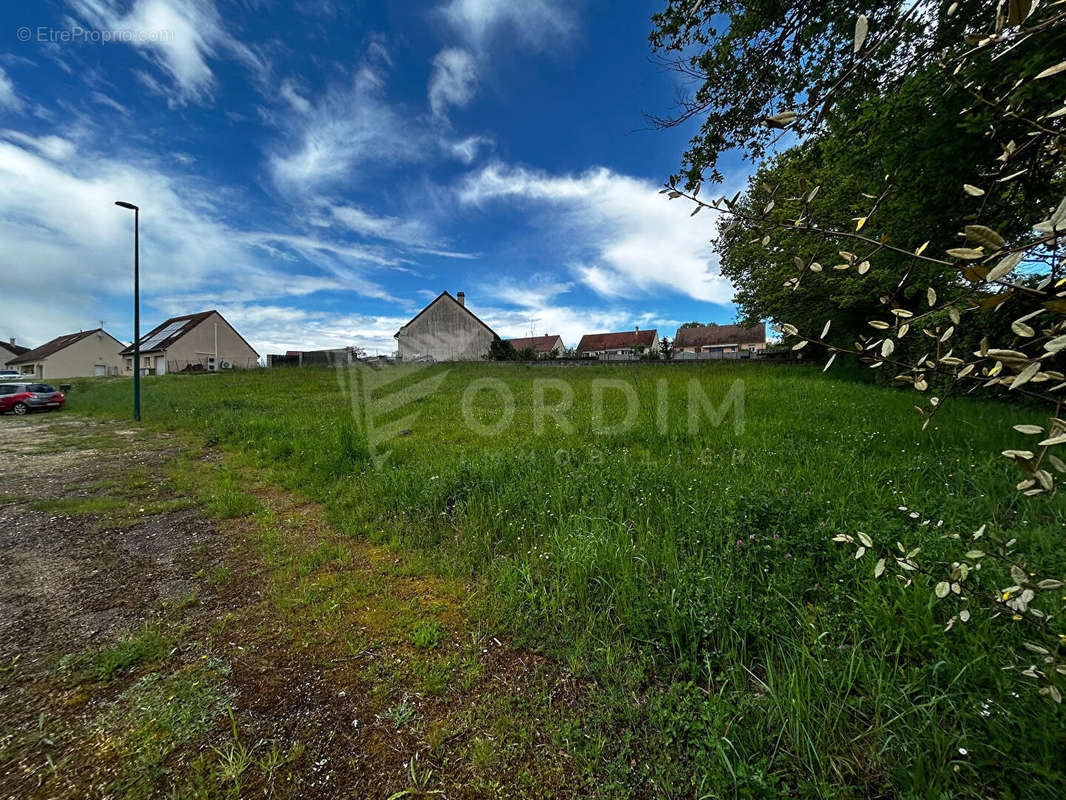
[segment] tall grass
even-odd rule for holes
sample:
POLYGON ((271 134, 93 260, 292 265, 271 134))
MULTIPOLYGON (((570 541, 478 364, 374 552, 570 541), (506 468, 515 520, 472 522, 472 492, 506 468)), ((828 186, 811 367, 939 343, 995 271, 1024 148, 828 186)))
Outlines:
MULTIPOLYGON (((640 767, 626 768, 627 786, 668 796, 755 796, 1062 797, 1066 744, 1063 711, 1035 695, 1032 685, 1003 668, 1023 633, 981 615, 945 635, 946 606, 931 602, 929 589, 871 580, 870 567, 830 541, 834 533, 862 531, 923 548, 927 558, 949 560, 958 553, 944 532, 968 533, 985 523, 1015 537, 1053 573, 1062 573, 1066 510, 1058 499, 1025 499, 1013 490, 1013 468, 998 452, 1016 444, 1009 425, 1033 420, 1030 410, 970 399, 949 402, 925 433, 907 393, 827 377, 803 369, 724 365, 619 368, 439 367, 412 375, 410 381, 448 369, 438 391, 391 413, 392 420, 417 410, 408 434, 381 444, 389 456, 377 470, 361 412, 348 393, 351 376, 326 369, 149 379, 144 390, 144 416, 149 423, 196 432, 253 456, 283 484, 323 501, 338 526, 350 533, 423 550, 442 570, 480 576, 494 589, 497 612, 518 639, 556 654, 616 700, 602 726, 640 726, 640 767), (497 436, 480 435, 464 422, 463 391, 484 376, 502 381, 515 400, 513 423, 497 436), (692 380, 718 407, 739 380, 744 392, 744 428, 688 419, 692 380), (564 430, 550 421, 538 432, 533 424, 536 380, 564 380, 574 395, 564 430), (607 434, 598 430, 625 416, 622 392, 608 390, 597 418, 594 381, 619 378, 633 386, 641 404, 633 426, 607 434), (922 527, 897 508, 916 508, 933 521, 922 527)), ((129 383, 111 381, 80 385, 70 396, 71 410, 108 417, 125 413, 129 383)), ((466 409, 486 425, 502 414, 497 396, 486 390, 466 409)), ((1011 583, 992 568, 983 571, 974 591, 1011 583)), ((608 745, 623 764, 628 738, 608 745)))

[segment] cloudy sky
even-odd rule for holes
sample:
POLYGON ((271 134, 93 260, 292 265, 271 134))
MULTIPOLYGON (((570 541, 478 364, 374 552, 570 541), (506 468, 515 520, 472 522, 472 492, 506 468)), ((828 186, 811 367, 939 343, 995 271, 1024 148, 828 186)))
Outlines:
MULTIPOLYGON (((733 321, 732 287, 718 275, 713 219, 656 194, 694 130, 648 131, 641 112, 671 110, 681 86, 649 60, 647 37, 657 0, 435 0, 41 0, 0 4, 0 335, 33 347, 61 333, 104 326, 121 340, 132 339, 132 214, 112 205, 119 199, 141 205, 142 318, 145 330, 168 316, 218 308, 261 353, 358 344, 374 352, 392 352, 394 331, 442 290, 466 292, 470 307, 503 337, 558 332, 571 347, 583 333, 653 326, 670 337, 680 321, 733 321)), ((743 165, 727 161, 733 168, 726 193, 741 187, 743 165)))

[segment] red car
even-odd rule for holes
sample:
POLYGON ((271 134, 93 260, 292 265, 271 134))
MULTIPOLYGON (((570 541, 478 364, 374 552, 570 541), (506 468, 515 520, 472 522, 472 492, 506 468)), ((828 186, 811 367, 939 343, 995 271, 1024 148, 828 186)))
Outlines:
POLYGON ((41 410, 52 410, 62 407, 65 403, 65 396, 51 385, 42 383, 20 383, 0 383, 0 413, 10 412, 19 415, 24 415, 32 411, 41 410))

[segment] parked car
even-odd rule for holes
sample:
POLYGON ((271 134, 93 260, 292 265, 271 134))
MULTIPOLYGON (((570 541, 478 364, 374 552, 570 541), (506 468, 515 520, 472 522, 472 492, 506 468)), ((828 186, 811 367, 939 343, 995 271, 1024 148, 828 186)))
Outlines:
POLYGON ((9 381, 18 380, 20 376, 20 373, 14 370, 9 370, 5 369, 0 371, 0 381, 9 381))
POLYGON ((9 412, 19 415, 24 415, 32 411, 43 410, 54 410, 61 407, 65 404, 65 395, 47 383, 34 383, 6 383, 0 384, 0 413, 9 412))

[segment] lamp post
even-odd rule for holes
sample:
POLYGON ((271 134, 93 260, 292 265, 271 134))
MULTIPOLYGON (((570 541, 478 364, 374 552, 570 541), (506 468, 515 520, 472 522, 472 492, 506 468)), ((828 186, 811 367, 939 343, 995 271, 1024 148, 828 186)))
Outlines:
POLYGON ((133 416, 135 421, 140 421, 141 417, 140 406, 140 357, 139 342, 140 338, 139 329, 139 207, 127 202, 117 201, 114 205, 134 211, 134 353, 133 357, 134 369, 134 383, 133 416))

